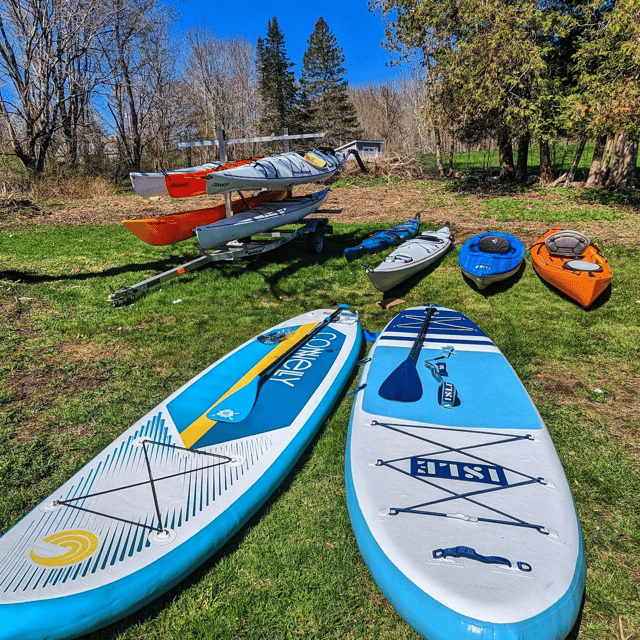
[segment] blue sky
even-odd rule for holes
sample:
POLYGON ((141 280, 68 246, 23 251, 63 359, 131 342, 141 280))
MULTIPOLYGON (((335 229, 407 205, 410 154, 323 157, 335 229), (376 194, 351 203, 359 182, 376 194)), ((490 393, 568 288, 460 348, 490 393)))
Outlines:
POLYGON ((285 38, 285 45, 289 59, 295 63, 294 71, 299 79, 302 63, 302 58, 307 48, 307 42, 319 17, 324 19, 335 36, 345 56, 346 79, 352 86, 385 80, 396 76, 397 70, 385 64, 390 60, 389 53, 380 45, 384 40, 384 28, 382 17, 369 11, 366 0, 326 0, 322 2, 306 0, 220 0, 205 2, 201 0, 176 0, 175 5, 182 15, 181 23, 185 29, 192 25, 207 24, 211 31, 222 37, 241 34, 255 44, 259 35, 265 36, 268 20, 275 15, 285 38))

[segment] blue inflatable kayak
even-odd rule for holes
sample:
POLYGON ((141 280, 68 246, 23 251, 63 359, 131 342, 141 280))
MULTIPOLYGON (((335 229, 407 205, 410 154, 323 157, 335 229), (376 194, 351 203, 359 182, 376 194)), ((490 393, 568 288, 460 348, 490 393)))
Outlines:
POLYGON ((193 378, 128 429, 0 538, 0 640, 59 640, 83 635, 127 616, 172 587, 197 568, 239 530, 282 482, 313 438, 338 399, 359 356, 362 334, 357 315, 341 307, 332 313, 321 308, 295 317, 248 341, 193 378))
POLYGON ((496 231, 479 234, 471 238, 461 247, 459 255, 459 263, 463 274, 474 282, 480 290, 495 282, 503 280, 515 274, 520 268, 526 252, 524 245, 518 238, 510 234, 496 231))
POLYGON ((372 254, 388 247, 393 246, 413 237, 417 234, 420 223, 420 213, 416 217, 393 227, 375 232, 355 247, 347 248, 343 251, 347 262, 351 262, 364 254, 372 254))

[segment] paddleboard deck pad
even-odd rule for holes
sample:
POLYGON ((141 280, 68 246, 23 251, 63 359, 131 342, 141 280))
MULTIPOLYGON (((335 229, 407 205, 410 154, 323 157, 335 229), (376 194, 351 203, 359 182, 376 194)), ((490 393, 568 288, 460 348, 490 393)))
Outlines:
POLYGON ((410 308, 397 315, 379 335, 364 366, 350 421, 346 457, 347 503, 354 532, 363 557, 380 589, 407 622, 429 640, 476 638, 556 640, 565 639, 578 619, 585 583, 585 562, 580 528, 569 486, 546 426, 513 369, 495 344, 469 319, 458 312, 436 305, 414 365, 418 381, 406 375, 408 355, 426 318, 427 307, 410 308), (394 384, 414 386, 411 401, 385 399, 394 384))
POLYGON ((329 323, 327 310, 317 310, 297 316, 253 338, 204 370, 143 417, 0 538, 0 638, 16 640, 77 637, 125 617, 178 583, 214 553, 241 528, 286 477, 338 399, 359 356, 362 340, 357 314, 344 309, 329 323), (270 375, 262 380, 251 412, 239 422, 234 422, 233 393, 271 362, 270 375), (304 335, 308 341, 292 352, 304 335))

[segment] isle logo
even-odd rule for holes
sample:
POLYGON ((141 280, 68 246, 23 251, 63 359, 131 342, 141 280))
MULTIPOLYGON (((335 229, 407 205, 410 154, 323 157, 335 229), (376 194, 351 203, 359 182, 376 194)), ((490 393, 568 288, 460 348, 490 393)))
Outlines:
POLYGON ((43 566, 58 567, 71 565, 86 559, 94 553, 99 543, 97 536, 90 532, 81 530, 69 530, 55 533, 44 538, 41 543, 30 551, 30 557, 33 562, 43 566), (47 543, 47 547, 42 543, 47 543))

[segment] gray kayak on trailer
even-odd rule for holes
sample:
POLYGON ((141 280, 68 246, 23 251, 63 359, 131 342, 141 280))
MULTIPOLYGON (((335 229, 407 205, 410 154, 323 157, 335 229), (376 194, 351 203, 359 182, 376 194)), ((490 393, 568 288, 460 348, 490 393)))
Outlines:
POLYGON ((400 245, 379 265, 372 269, 366 265, 366 272, 374 286, 380 291, 385 292, 404 281, 435 262, 451 247, 453 241, 448 224, 437 231, 426 231, 400 245))
POLYGON ((326 198, 329 192, 328 188, 305 196, 288 198, 280 201, 267 202, 230 217, 205 226, 196 227, 195 232, 201 247, 206 250, 221 246, 231 241, 257 234, 285 225, 295 223, 317 210, 326 198))
POLYGON ((212 195, 238 190, 265 189, 275 190, 290 189, 294 186, 318 181, 331 177, 340 169, 348 154, 322 148, 313 150, 303 154, 295 151, 269 156, 244 165, 213 173, 206 177, 206 188, 207 194, 212 195))

